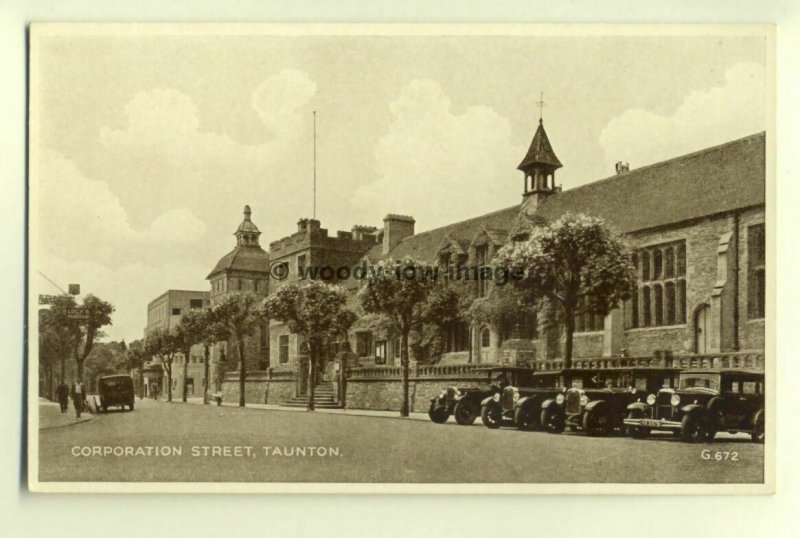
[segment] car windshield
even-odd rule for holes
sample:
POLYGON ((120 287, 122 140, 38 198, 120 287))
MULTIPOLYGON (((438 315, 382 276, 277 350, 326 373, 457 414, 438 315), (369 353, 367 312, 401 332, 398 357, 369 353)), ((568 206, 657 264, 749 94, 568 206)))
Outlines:
POLYGON ((125 383, 124 384, 124 379, 102 379, 101 384, 106 388, 120 388, 124 387, 125 383))
POLYGON ((706 388, 718 391, 720 390, 720 375, 711 373, 704 374, 700 373, 681 374, 680 385, 680 389, 699 388, 706 388))

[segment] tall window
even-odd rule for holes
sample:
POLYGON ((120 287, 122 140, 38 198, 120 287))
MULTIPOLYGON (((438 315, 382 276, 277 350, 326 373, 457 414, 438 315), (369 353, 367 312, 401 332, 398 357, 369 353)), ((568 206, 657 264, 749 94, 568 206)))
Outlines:
POLYGON ((638 251, 633 259, 637 274, 638 285, 637 293, 630 302, 631 314, 630 327, 666 326, 686 323, 686 251, 685 240, 646 247, 638 251))
MULTIPOLYGON (((575 333, 603 331, 604 327, 604 316, 587 312, 583 312, 575 316, 575 333)), ((586 302, 583 298, 579 305, 579 310, 584 310, 586 306, 586 302)))
POLYGON ((747 239, 748 257, 748 317, 751 319, 757 319, 765 317, 765 228, 764 224, 749 226, 747 239))
POLYGON ((372 333, 367 331, 356 332, 356 352, 357 356, 362 357, 367 357, 371 355, 372 351, 372 333))
POLYGON ((456 352, 467 351, 469 348, 469 326, 464 322, 456 322, 449 323, 446 330, 447 339, 446 352, 456 352))
POLYGON ((488 257, 488 245, 479 245, 475 247, 476 249, 476 268, 478 269, 477 280, 477 291, 478 297, 485 297, 488 290, 488 281, 481 278, 481 268, 486 265, 488 257))
POLYGON ((289 358, 289 335, 279 335, 279 362, 283 364, 288 362, 289 358))
POLYGON ((189 304, 190 309, 202 309, 203 307, 203 299, 190 299, 189 304))
POLYGON ((375 343, 375 363, 381 365, 385 365, 387 358, 387 340, 382 340, 375 343))

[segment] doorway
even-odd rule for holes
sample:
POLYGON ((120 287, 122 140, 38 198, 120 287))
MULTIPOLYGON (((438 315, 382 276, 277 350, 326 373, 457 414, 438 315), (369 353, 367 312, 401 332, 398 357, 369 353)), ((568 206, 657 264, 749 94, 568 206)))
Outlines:
POLYGON ((702 304, 695 310, 694 319, 694 352, 698 354, 703 354, 707 353, 708 347, 708 329, 710 313, 710 306, 707 304, 702 304))

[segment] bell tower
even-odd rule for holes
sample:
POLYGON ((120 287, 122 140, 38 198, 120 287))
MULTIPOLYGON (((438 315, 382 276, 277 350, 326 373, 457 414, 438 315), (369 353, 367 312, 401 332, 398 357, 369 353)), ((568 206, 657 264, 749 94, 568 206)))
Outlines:
POLYGON ((524 173, 523 207, 527 213, 533 213, 545 198, 561 190, 555 186, 555 171, 563 166, 552 149, 540 116, 539 124, 527 153, 517 168, 524 173))

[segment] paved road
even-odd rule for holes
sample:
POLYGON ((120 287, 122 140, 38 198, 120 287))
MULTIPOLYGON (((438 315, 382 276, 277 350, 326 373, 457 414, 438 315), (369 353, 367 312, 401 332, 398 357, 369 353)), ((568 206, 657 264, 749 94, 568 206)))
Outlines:
POLYGON ((509 429, 489 430, 478 423, 470 427, 396 418, 192 405, 144 401, 132 412, 113 412, 82 424, 40 431, 40 480, 45 481, 361 482, 470 482, 533 483, 578 482, 750 483, 763 481, 763 446, 752 443, 746 435, 726 436, 712 444, 692 445, 680 442, 667 435, 641 441, 623 437, 595 438, 569 433, 558 435, 509 429), (703 460, 702 450, 737 453, 737 461, 703 460), (305 455, 300 455, 297 447, 305 447, 305 455), (156 448, 168 455, 155 455, 156 448))

